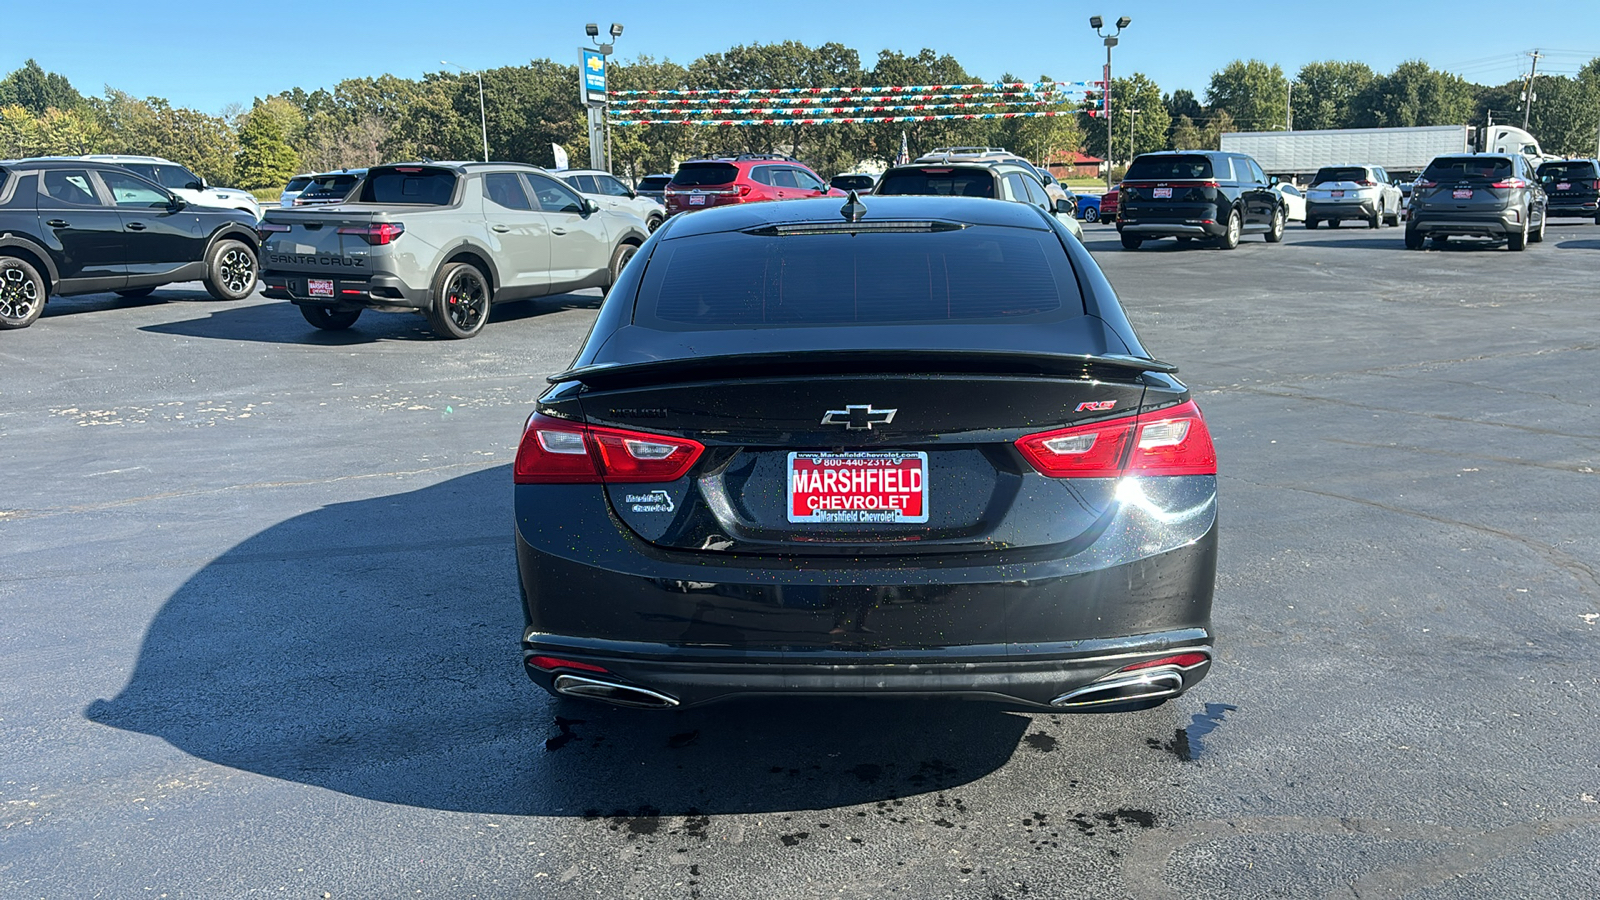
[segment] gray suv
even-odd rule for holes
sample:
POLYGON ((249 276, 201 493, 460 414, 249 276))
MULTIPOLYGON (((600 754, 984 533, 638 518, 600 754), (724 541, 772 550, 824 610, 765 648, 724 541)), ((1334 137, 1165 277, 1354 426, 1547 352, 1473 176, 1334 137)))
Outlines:
POLYGON ((269 210, 260 226, 263 294, 293 302, 312 326, 332 330, 350 328, 365 309, 424 313, 439 337, 472 338, 485 326, 491 304, 597 287, 607 291, 649 235, 645 221, 631 212, 605 209, 537 167, 512 163, 423 163, 388 164, 370 169, 355 195, 337 206, 269 210))
POLYGON ((1442 156, 1434 159, 1414 185, 1405 239, 1407 249, 1420 250, 1428 238, 1441 247, 1452 235, 1505 240, 1510 250, 1522 251, 1528 243, 1544 241, 1547 198, 1528 160, 1520 154, 1506 154, 1466 154, 1442 156))

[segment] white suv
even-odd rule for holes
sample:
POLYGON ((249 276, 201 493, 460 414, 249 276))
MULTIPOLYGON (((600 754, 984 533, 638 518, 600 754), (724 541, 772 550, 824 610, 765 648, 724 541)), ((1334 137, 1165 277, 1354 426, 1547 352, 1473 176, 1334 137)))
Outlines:
POLYGON ((202 178, 181 165, 162 158, 147 156, 105 154, 84 156, 84 159, 106 162, 121 166, 164 187, 190 204, 209 207, 235 209, 250 213, 259 220, 262 214, 260 205, 252 194, 242 190, 209 186, 202 178))
POLYGON ((649 230, 653 232, 666 218, 666 208, 655 199, 640 195, 611 174, 600 170, 584 169, 570 169, 549 172, 579 192, 596 200, 603 208, 633 212, 646 222, 649 230))
POLYGON ((1338 227, 1342 220, 1364 221, 1371 228, 1400 224, 1403 197, 1401 189, 1381 166, 1347 165, 1343 166, 1325 166, 1319 169, 1305 195, 1305 226, 1311 230, 1324 220, 1332 227, 1338 227))

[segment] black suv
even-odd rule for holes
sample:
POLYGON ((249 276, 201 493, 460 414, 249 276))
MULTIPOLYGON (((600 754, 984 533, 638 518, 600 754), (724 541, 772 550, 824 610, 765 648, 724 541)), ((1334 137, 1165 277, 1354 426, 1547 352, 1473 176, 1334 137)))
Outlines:
POLYGON ((202 279, 210 295, 220 300, 236 300, 252 294, 256 287, 258 238, 253 215, 238 210, 190 206, 167 190, 117 165, 74 159, 29 159, 0 162, 0 329, 25 328, 38 318, 48 297, 113 291, 128 297, 146 296, 164 284, 202 279))
POLYGON ((1281 198, 1272 188, 1278 181, 1268 178, 1254 159, 1244 154, 1208 151, 1172 151, 1141 154, 1131 163, 1120 186, 1117 226, 1124 249, 1138 249, 1145 240, 1175 236, 1181 243, 1198 237, 1224 249, 1234 249, 1244 233, 1262 233, 1270 244, 1281 241, 1287 215, 1281 198))
POLYGON ((1519 153, 1498 154, 1474 153, 1435 157, 1415 184, 1405 239, 1407 249, 1422 250, 1426 238, 1441 246, 1453 235, 1505 240, 1508 249, 1521 252, 1528 243, 1543 242, 1546 228, 1546 197, 1529 161, 1519 153))
POLYGON ((1600 159, 1568 159, 1542 163, 1537 170, 1537 178, 1547 196, 1546 214, 1550 216, 1592 218, 1600 226, 1600 159))

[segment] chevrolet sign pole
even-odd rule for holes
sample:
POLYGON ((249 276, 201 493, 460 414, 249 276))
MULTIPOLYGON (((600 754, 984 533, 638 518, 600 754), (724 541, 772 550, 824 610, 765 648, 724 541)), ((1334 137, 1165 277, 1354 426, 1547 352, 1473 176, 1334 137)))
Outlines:
POLYGON ((588 132, 590 151, 590 168, 597 170, 606 170, 604 120, 607 99, 606 76, 607 60, 605 54, 597 49, 580 47, 579 85, 581 102, 586 108, 588 116, 588 132))

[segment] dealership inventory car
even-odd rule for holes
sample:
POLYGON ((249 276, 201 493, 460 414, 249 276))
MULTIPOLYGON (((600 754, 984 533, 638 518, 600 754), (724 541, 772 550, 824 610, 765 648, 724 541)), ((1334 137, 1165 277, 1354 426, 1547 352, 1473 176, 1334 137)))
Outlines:
POLYGON ((1209 151, 1169 151, 1141 154, 1130 165, 1119 188, 1117 226, 1124 249, 1138 249, 1145 240, 1174 236, 1181 242, 1200 237, 1223 249, 1235 249, 1244 233, 1262 233, 1269 244, 1281 242, 1287 214, 1283 201, 1255 160, 1244 154, 1209 151))
POLYGON ((289 180, 280 195, 279 202, 280 207, 292 207, 295 199, 312 181, 318 173, 304 173, 295 176, 289 180))
POLYGON ((1316 228, 1320 222, 1327 221, 1330 227, 1337 227, 1345 220, 1359 220, 1376 229, 1385 224, 1398 225, 1404 200, 1403 193, 1381 166, 1328 166, 1319 169, 1305 195, 1305 226, 1310 229, 1316 228))
POLYGON ((635 189, 638 195, 652 199, 664 204, 664 195, 665 189, 672 179, 671 174, 650 174, 640 179, 635 189))
POLYGON ((358 168, 318 174, 312 177, 293 200, 291 205, 296 207, 330 205, 344 202, 357 187, 368 169, 358 168))
POLYGON ((1404 240, 1408 249, 1422 250, 1425 239, 1442 246, 1452 235, 1504 240, 1511 251, 1523 251, 1528 243, 1543 242, 1546 228, 1546 197, 1528 159, 1519 153, 1499 154, 1477 153, 1441 156, 1432 161, 1415 184, 1404 240))
POLYGON ((80 159, 58 158, 0 162, 0 329, 24 328, 36 321, 49 297, 108 292, 140 298, 169 283, 202 280, 208 292, 218 300, 240 300, 255 291, 258 270, 256 220, 249 212, 195 205, 120 166, 80 159))
POLYGON ((845 197, 845 192, 831 188, 810 168, 790 157, 779 154, 745 154, 737 157, 692 160, 682 163, 666 188, 664 199, 668 215, 718 206, 764 201, 805 199, 826 196, 845 197))
POLYGON ((1216 562, 1216 459, 1205 419, 1173 367, 1146 353, 1103 273, 1060 220, 1031 205, 956 197, 874 195, 841 204, 836 200, 744 205, 669 219, 622 274, 570 369, 554 376, 527 421, 514 462, 515 548, 525 620, 521 641, 527 675, 556 694, 640 707, 680 707, 741 695, 971 695, 1038 710, 1113 709, 1160 702, 1194 686, 1212 664, 1211 606, 1216 562))
POLYGON ((867 194, 871 192, 877 180, 874 175, 859 173, 837 174, 829 180, 830 187, 845 191, 855 191, 859 194, 867 194))
POLYGON ((611 174, 602 170, 579 169, 550 172, 585 196, 598 202, 603 209, 628 211, 646 221, 648 230, 653 231, 665 220, 665 207, 656 199, 643 196, 611 174))
POLYGON ((875 191, 878 196, 920 195, 985 197, 1029 204, 1053 215, 1059 215, 1070 232, 1081 240, 1083 231, 1074 214, 1075 210, 1071 200, 1051 201, 1030 167, 1019 166, 1010 160, 960 163, 913 163, 888 169, 880 179, 875 191))
POLYGON ((97 154, 81 157, 87 160, 116 164, 128 169, 138 175, 161 186, 190 205, 235 209, 247 212, 259 219, 261 215, 261 205, 252 194, 243 190, 209 185, 205 179, 180 164, 159 157, 115 154, 97 154))
POLYGON ((1600 225, 1600 159, 1568 159, 1541 163, 1537 170, 1537 178, 1548 198, 1547 214, 1551 216, 1592 218, 1600 225))
POLYGON ((1114 185, 1112 189, 1101 194, 1097 206, 1100 224, 1113 224, 1117 217, 1120 185, 1114 185))

